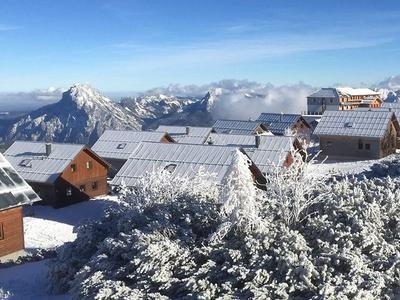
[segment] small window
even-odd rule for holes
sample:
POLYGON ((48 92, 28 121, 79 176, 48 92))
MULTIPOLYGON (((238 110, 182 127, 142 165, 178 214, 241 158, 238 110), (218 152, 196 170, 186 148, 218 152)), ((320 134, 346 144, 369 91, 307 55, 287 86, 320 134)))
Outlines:
POLYGON ((93 162, 91 161, 87 161, 86 164, 86 168, 88 169, 92 169, 93 167, 93 162))
POLYGON ((66 189, 66 196, 72 196, 72 188, 70 187, 66 189))
POLYGON ((370 144, 368 143, 365 144, 365 149, 368 150, 370 150, 370 144))
POLYGON ((71 172, 76 172, 77 168, 76 164, 71 164, 71 172))
POLYGON ((33 160, 29 159, 23 159, 19 164, 20 166, 25 167, 32 167, 31 161, 33 160))
POLYGON ((358 149, 361 150, 363 149, 363 142, 360 140, 359 139, 358 145, 358 149))
POLYGON ((80 192, 85 192, 86 188, 85 185, 81 185, 79 188, 80 192))
POLYGON ((169 164, 163 169, 166 171, 170 173, 173 173, 175 170, 177 166, 176 164, 169 164))
POLYGON ((95 182, 92 182, 92 190, 97 190, 98 188, 98 184, 95 180, 95 182))
POLYGON ((0 223, 0 240, 4 240, 5 236, 4 238, 4 228, 3 223, 0 223))
POLYGON ((117 149, 124 149, 126 147, 126 143, 121 143, 117 145, 117 149))
POLYGON ((328 146, 326 147, 331 147, 332 146, 332 142, 331 141, 327 141, 326 145, 328 146))

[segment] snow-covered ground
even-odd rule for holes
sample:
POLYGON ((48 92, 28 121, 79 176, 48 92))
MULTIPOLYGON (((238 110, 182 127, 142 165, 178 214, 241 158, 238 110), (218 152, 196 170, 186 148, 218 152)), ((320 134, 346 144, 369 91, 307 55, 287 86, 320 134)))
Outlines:
POLYGON ((29 263, 9 268, 0 269, 0 299, 39 299, 43 300, 52 299, 69 299, 68 295, 51 295, 47 294, 47 266, 48 260, 45 260, 37 262, 29 263))
POLYGON ((323 176, 331 174, 346 174, 348 175, 361 173, 361 172, 370 170, 371 166, 380 161, 381 160, 372 160, 350 161, 338 161, 329 159, 323 162, 319 161, 309 167, 316 176, 323 176))
MULTIPOLYGON (((104 215, 105 208, 115 205, 116 196, 106 196, 79 203, 66 207, 58 209, 54 209, 48 206, 35 206, 25 210, 30 216, 24 217, 25 245, 28 252, 37 249, 51 249, 75 239, 76 235, 73 231, 74 227, 86 220, 99 218, 104 215)), ((49 259, 37 262, 29 263, 8 268, 0 269, 0 299, 69 299, 67 295, 57 296, 47 294, 47 280, 46 278, 49 259)))
POLYGON ((27 209, 28 214, 32 214, 32 216, 28 216, 24 218, 25 244, 26 249, 50 249, 61 245, 66 242, 72 241, 77 237, 73 231, 74 227, 78 225, 85 220, 96 219, 103 216, 105 208, 115 204, 116 196, 108 196, 106 197, 97 198, 89 201, 79 203, 59 209, 55 209, 49 206, 35 206, 31 209, 27 209))

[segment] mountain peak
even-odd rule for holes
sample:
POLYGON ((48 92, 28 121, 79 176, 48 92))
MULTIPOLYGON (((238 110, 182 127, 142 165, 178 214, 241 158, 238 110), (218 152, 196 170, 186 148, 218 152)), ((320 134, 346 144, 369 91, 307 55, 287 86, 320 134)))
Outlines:
POLYGON ((70 101, 75 102, 78 108, 85 107, 92 107, 97 104, 104 105, 112 102, 111 100, 105 97, 98 91, 88 84, 82 84, 78 83, 71 86, 67 91, 63 93, 62 101, 70 101))

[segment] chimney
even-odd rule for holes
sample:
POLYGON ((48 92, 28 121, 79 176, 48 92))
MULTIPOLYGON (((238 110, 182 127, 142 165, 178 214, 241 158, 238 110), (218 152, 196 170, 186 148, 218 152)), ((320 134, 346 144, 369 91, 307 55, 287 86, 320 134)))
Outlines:
POLYGON ((190 131, 190 127, 188 125, 186 128, 186 135, 189 135, 190 131))
POLYGON ((207 140, 208 145, 213 145, 213 141, 211 137, 211 136, 208 138, 208 142, 207 140))
POLYGON ((50 155, 52 151, 52 147, 50 143, 47 143, 45 144, 46 156, 49 156, 50 155))
POLYGON ((261 139, 259 135, 256 135, 255 138, 255 144, 256 148, 259 148, 260 144, 260 139, 261 139))

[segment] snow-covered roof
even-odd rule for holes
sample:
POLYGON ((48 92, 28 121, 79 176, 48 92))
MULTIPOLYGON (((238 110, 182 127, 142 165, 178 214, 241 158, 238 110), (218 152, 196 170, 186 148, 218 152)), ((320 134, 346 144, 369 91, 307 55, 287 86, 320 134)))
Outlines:
POLYGON ((40 201, 40 198, 18 173, 6 159, 1 153, 0 155, 0 211, 25 204, 29 204, 33 202, 40 201))
POLYGON ((330 98, 334 98, 338 97, 338 94, 335 88, 323 88, 319 90, 308 96, 309 97, 313 97, 330 98))
POLYGON ((215 174, 217 182, 221 183, 223 179, 226 175, 229 167, 232 162, 232 156, 234 151, 238 147, 199 145, 189 144, 142 142, 130 156, 128 160, 113 179, 110 185, 119 185, 123 182, 128 186, 133 186, 138 179, 153 171, 168 168, 172 168, 172 174, 179 176, 194 176, 201 166, 205 172, 215 174))
POLYGON ((380 93, 367 88, 361 88, 343 87, 339 87, 335 89, 341 94, 345 96, 363 96, 374 95, 379 96, 380 94, 380 93))
POLYGON ((212 127, 215 132, 219 133, 240 134, 254 134, 256 129, 263 124, 259 121, 255 121, 233 120, 217 120, 212 127))
POLYGON ((388 108, 396 109, 400 109, 400 102, 383 102, 381 106, 381 107, 388 108))
POLYGON ((146 131, 124 130, 106 130, 100 137, 96 143, 92 146, 92 150, 98 155, 103 158, 108 159, 116 159, 127 160, 132 152, 133 152, 140 142, 146 141, 150 141, 159 142, 167 135, 163 132, 146 131))
POLYGON ((342 87, 338 87, 336 88, 322 88, 309 96, 307 97, 311 97, 332 98, 336 98, 340 95, 341 96, 368 96, 375 95, 379 97, 380 93, 367 88, 362 88, 342 87))
POLYGON ((295 138, 286 136, 279 136, 261 135, 257 137, 259 140, 259 147, 256 146, 256 136, 252 135, 225 134, 211 133, 206 143, 206 144, 211 143, 214 145, 236 147, 241 147, 259 169, 264 173, 268 173, 272 166, 281 166, 284 162, 289 152, 293 149, 293 145, 295 141, 295 138))
POLYGON ((258 121, 262 122, 267 128, 270 131, 274 134, 284 134, 287 130, 292 128, 292 126, 296 124, 301 117, 301 115, 299 114, 293 114, 273 113, 261 113, 257 120, 258 121))
POLYGON ((381 138, 385 135, 389 122, 394 118, 394 113, 389 111, 380 111, 370 110, 366 111, 355 110, 351 111, 325 111, 321 118, 321 119, 314 132, 314 134, 321 136, 343 136, 358 137, 381 138))
POLYGON ((47 157, 46 152, 46 142, 16 141, 8 148, 4 154, 7 159, 23 178, 28 181, 44 183, 53 183, 71 162, 85 146, 76 144, 71 144, 51 143, 51 152, 47 157))
POLYGON ((169 134, 173 139, 179 143, 184 143, 201 144, 205 141, 212 130, 212 127, 205 127, 183 126, 178 126, 160 125, 155 131, 161 132, 165 132, 169 134))

